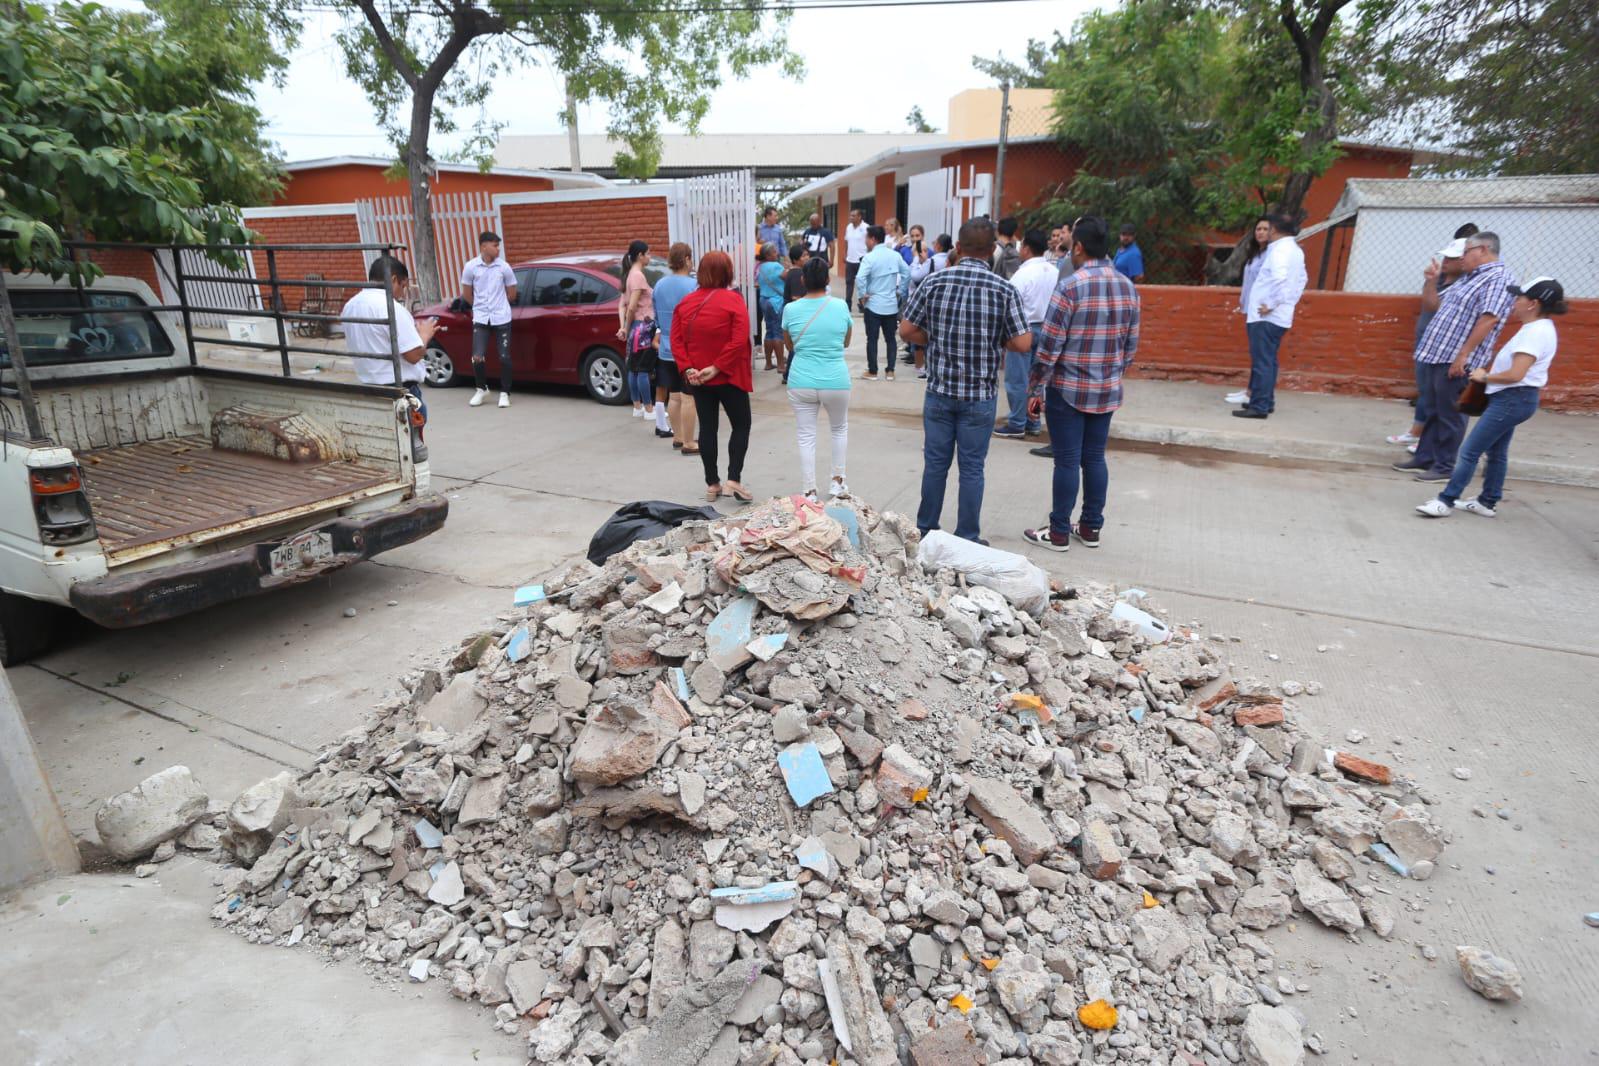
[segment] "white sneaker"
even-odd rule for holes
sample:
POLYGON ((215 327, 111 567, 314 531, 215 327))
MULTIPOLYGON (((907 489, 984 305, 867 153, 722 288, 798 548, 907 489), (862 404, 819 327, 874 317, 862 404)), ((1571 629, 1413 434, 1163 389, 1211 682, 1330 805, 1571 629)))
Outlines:
POLYGON ((487 389, 476 389, 469 402, 469 406, 476 407, 481 406, 487 395, 487 389))
POLYGON ((1225 396, 1225 402, 1229 404, 1247 404, 1250 398, 1250 393, 1246 390, 1238 390, 1225 396))
POLYGON ((1496 517, 1496 510, 1482 503, 1476 499, 1458 501, 1454 504, 1455 509, 1469 512, 1484 517, 1496 517))
POLYGON ((836 499, 848 496, 849 490, 847 483, 840 479, 834 478, 831 484, 829 494, 830 498, 836 499))
POLYGON ((1418 451, 1418 443, 1407 444, 1406 451, 1413 456, 1418 451))
POLYGON ((1393 445, 1412 445, 1419 442, 1419 438, 1408 432, 1394 435, 1390 435, 1385 438, 1386 442, 1393 445))
POLYGON ((632 417, 637 418, 645 417, 645 412, 643 408, 635 407, 632 411, 632 417))
POLYGON ((504 392, 499 393, 498 406, 500 408, 508 408, 510 405, 510 399, 508 394, 504 392))
POLYGON ((1427 517, 1436 518, 1448 517, 1454 509, 1437 498, 1433 498, 1416 507, 1417 512, 1427 517))

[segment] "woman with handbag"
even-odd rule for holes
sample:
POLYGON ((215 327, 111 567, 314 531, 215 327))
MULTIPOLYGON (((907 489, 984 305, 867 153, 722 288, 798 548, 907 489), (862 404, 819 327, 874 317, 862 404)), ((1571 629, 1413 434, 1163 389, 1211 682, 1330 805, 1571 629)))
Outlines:
POLYGON ((1511 315, 1522 326, 1501 349, 1490 367, 1473 370, 1458 407, 1468 414, 1481 413, 1478 421, 1460 448, 1451 479, 1437 497, 1415 508, 1425 517, 1442 518, 1457 509, 1492 518, 1502 497, 1507 470, 1509 445, 1516 427, 1530 419, 1537 411, 1541 389, 1547 383, 1549 367, 1557 351, 1557 334, 1552 317, 1567 312, 1562 285, 1550 277, 1540 277, 1525 285, 1508 287, 1515 298, 1511 315), (1476 499, 1460 502, 1482 456, 1486 455, 1482 490, 1476 499), (1479 412, 1474 410, 1478 389, 1485 393, 1486 405, 1479 412))
POLYGON ((784 308, 782 329, 790 350, 788 399, 795 413, 803 493, 812 500, 817 499, 816 472, 816 441, 819 410, 826 409, 832 437, 832 477, 829 496, 836 499, 849 493, 845 475, 850 377, 844 354, 851 338, 852 321, 847 303, 829 295, 829 272, 826 260, 819 257, 808 260, 803 269, 806 295, 784 308))
POLYGON ((726 494, 746 503, 754 498, 741 482, 742 470, 749 443, 751 420, 749 395, 753 390, 752 353, 749 314, 744 297, 732 290, 733 266, 727 252, 713 251, 702 256, 696 276, 699 287, 683 298, 672 314, 670 349, 685 381, 691 386, 700 423, 698 444, 707 486, 707 499, 713 501, 726 494), (728 478, 723 482, 718 472, 718 438, 720 415, 724 410, 732 427, 728 446, 728 478))
POLYGON ((620 326, 616 337, 625 343, 627 381, 635 418, 647 418, 654 414, 656 437, 672 436, 667 420, 665 404, 655 400, 653 380, 657 358, 656 345, 656 328, 653 315, 653 292, 643 268, 648 259, 649 246, 643 240, 633 240, 621 262, 623 290, 619 305, 620 326))

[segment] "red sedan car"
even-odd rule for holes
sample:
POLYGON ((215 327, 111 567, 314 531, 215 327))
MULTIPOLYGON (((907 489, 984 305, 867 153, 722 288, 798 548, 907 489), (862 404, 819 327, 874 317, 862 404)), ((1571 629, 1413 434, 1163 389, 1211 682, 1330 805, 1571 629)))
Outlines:
MULTIPOLYGON (((593 399, 606 404, 627 403, 624 346, 617 338, 621 253, 577 253, 514 264, 519 299, 512 311, 512 346, 513 378, 516 383, 581 384, 593 399)), ((442 304, 423 309, 417 318, 437 317, 440 325, 425 355, 426 381, 430 386, 443 387, 471 380, 472 324, 470 314, 458 314, 442 304)), ((651 286, 668 272, 665 259, 651 258, 644 268, 651 286)), ((499 381, 498 353, 492 343, 485 363, 489 381, 499 381)))

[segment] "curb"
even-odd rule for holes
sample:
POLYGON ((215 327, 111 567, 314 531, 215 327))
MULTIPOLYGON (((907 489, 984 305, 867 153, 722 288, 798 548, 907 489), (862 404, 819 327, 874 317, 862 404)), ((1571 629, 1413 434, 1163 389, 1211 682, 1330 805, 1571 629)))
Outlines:
MULTIPOLYGON (((1173 447, 1247 454, 1265 457, 1340 463, 1367 467, 1376 466, 1386 470, 1396 454, 1392 447, 1289 438, 1265 438, 1245 433, 1178 427, 1131 421, 1112 421, 1110 438, 1173 447)), ((1599 489, 1599 468, 1542 461, 1522 461, 1513 459, 1510 478, 1519 480, 1599 489)))

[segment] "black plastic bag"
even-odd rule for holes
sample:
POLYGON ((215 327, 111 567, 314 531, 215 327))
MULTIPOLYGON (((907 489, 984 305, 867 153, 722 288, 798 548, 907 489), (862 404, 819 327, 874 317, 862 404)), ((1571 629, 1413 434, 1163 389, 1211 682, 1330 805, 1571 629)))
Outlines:
POLYGON ((593 535, 587 553, 588 560, 595 565, 602 565, 613 555, 624 550, 634 542, 659 536, 686 522, 702 519, 715 519, 722 516, 710 506, 695 507, 658 500, 629 502, 616 512, 593 535))

